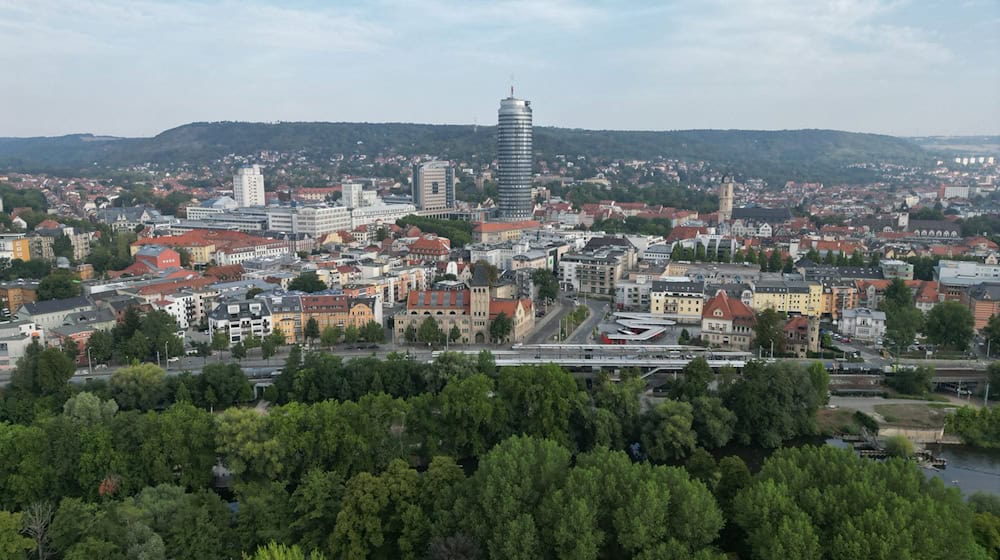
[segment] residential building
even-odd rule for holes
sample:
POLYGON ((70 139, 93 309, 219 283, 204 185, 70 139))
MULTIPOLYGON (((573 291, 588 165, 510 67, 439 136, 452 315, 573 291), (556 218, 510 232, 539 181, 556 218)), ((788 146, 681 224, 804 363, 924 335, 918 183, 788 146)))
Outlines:
POLYGON ((974 319, 974 328, 978 331, 986 326, 991 316, 1000 313, 1000 283, 989 282, 977 285, 970 288, 965 292, 962 299, 962 303, 969 307, 974 319))
POLYGON ((0 323, 0 368, 5 369, 13 368, 17 362, 24 354, 26 349, 32 342, 37 341, 41 344, 45 344, 45 333, 43 327, 30 320, 17 320, 13 322, 0 323))
POLYGON ((237 207, 265 206, 265 197, 264 178, 260 166, 255 164, 250 166, 242 167, 238 168, 233 177, 233 187, 234 199, 237 207))
POLYGON ((717 294, 708 300, 704 305, 701 317, 701 340, 714 347, 738 350, 749 350, 754 336, 754 327, 756 319, 754 311, 740 300, 729 297, 726 291, 720 290, 717 294))
POLYGON ((870 342, 881 341, 885 334, 886 328, 886 316, 884 312, 863 308, 845 310, 838 325, 840 334, 846 336, 863 341, 870 342))
POLYGON ((809 353, 816 353, 820 351, 820 322, 818 317, 796 316, 790 318, 784 325, 783 330, 785 337, 786 352, 794 354, 797 358, 807 358, 809 353))
POLYGON ((498 113, 497 144, 499 207, 500 219, 506 221, 521 221, 530 219, 533 215, 534 204, 532 200, 531 189, 534 154, 532 148, 532 112, 530 101, 514 98, 512 90, 510 97, 502 100, 498 113))
MULTIPOLYGON (((359 329, 371 322, 383 324, 381 297, 352 297, 345 294, 306 295, 300 296, 301 320, 303 327, 311 318, 316 320, 321 330, 327 327, 340 327, 344 329, 352 326, 359 329)), ((302 340, 302 331, 296 332, 286 332, 286 337, 297 336, 297 340, 302 340)))
POLYGON ((883 277, 887 279, 899 278, 905 280, 913 280, 914 269, 912 264, 900 260, 886 259, 879 262, 879 265, 883 273, 883 277))
POLYGON ((763 280, 754 284, 753 308, 758 311, 770 309, 794 315, 821 316, 823 309, 823 294, 822 285, 816 282, 809 282, 786 280, 763 280))
POLYGON ((0 315, 6 319, 17 313, 21 306, 26 303, 31 303, 37 301, 37 293, 38 281, 21 280, 0 283, 0 315))
POLYGON ((23 233, 6 233, 0 235, 0 258, 5 258, 11 260, 18 259, 23 261, 27 261, 31 259, 30 246, 30 242, 23 233))
POLYGON ((414 165, 413 170, 412 199, 415 206, 418 210, 440 210, 455 207, 455 184, 454 169, 448 162, 435 160, 414 165))
POLYGON ((705 298, 705 283, 701 281, 690 281, 686 279, 662 280, 653 281, 649 296, 649 311, 653 314, 665 315, 680 322, 699 322, 702 317, 705 298))
POLYGON ((615 303, 618 310, 643 310, 650 309, 651 305, 651 295, 652 283, 644 279, 642 280, 624 280, 620 281, 616 284, 615 303))
POLYGON ((93 303, 85 297, 76 297, 74 298, 50 300, 24 303, 16 313, 18 319, 35 323, 45 329, 50 329, 62 324, 67 315, 95 309, 93 303))
POLYGON ((235 344, 244 341, 249 336, 263 337, 269 335, 272 329, 272 320, 269 300, 259 298, 247 301, 229 302, 220 303, 209 315, 208 319, 210 331, 214 333, 220 330, 227 333, 230 344, 235 344))
POLYGON ((448 260, 451 251, 450 240, 445 238, 434 235, 425 235, 408 245, 410 259, 414 258, 423 260, 442 261, 448 260))
POLYGON ((133 207, 111 207, 97 210, 95 218, 101 223, 109 225, 114 231, 134 231, 140 226, 159 226, 169 223, 156 209, 140 206, 133 207))

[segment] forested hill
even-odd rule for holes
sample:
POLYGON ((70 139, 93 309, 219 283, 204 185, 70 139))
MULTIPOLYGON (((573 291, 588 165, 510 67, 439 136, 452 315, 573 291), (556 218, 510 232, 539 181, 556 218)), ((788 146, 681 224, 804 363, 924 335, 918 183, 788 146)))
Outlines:
MULTIPOLYGON (((495 128, 483 126, 386 123, 254 123, 220 122, 216 123, 194 123, 171 129, 151 138, 119 138, 78 135, 48 138, 0 138, 0 165, 6 168, 78 168, 82 166, 180 162, 203 163, 231 153, 248 154, 262 150, 303 151, 317 155, 362 153, 371 156, 383 154, 435 154, 445 158, 472 161, 493 160, 495 149, 495 128)), ((700 130, 653 132, 633 131, 605 131, 535 127, 535 150, 542 158, 556 155, 648 159, 660 156, 693 160, 704 160, 757 176, 772 176, 777 173, 801 180, 811 180, 860 162, 921 163, 928 157, 922 148, 907 140, 888 136, 825 130, 757 131, 728 130, 700 130)))

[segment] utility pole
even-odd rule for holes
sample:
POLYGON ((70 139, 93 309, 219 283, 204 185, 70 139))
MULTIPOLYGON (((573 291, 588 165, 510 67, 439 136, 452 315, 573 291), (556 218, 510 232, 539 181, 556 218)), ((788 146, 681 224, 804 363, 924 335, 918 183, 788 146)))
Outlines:
POLYGON ((88 374, 92 376, 93 375, 93 371, 91 355, 91 349, 88 344, 86 349, 88 361, 88 374))
POLYGON ((987 407, 988 405, 989 394, 990 386, 989 382, 987 380, 984 398, 984 407, 987 407))
POLYGON ((168 343, 166 340, 164 343, 164 351, 166 359, 165 369, 169 370, 169 356, 168 343))

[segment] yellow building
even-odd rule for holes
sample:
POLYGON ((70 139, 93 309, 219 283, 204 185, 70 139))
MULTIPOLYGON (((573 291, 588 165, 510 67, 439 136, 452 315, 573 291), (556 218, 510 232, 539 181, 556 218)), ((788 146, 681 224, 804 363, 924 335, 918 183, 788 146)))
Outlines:
POLYGON ((650 290, 650 313, 654 314, 665 315, 681 322, 701 322, 705 296, 703 282, 681 281, 653 281, 650 290))
POLYGON ((821 314, 832 319, 838 319, 842 312, 847 309, 853 309, 857 307, 859 302, 859 292, 856 286, 852 285, 824 285, 822 288, 822 297, 821 314))
POLYGON ((29 261, 31 257, 30 252, 30 240, 27 238, 12 240, 11 245, 12 259, 19 259, 23 261, 29 261))
POLYGON ((769 309, 787 313, 818 317, 823 313, 823 289, 820 283, 795 281, 763 281, 756 284, 753 291, 753 309, 758 312, 769 309))
POLYGON ((376 297, 355 297, 344 294, 325 294, 321 295, 284 296, 273 300, 271 306, 271 319, 273 327, 280 328, 289 344, 304 342, 304 330, 310 319, 315 319, 320 332, 329 327, 338 327, 344 330, 352 326, 359 329, 373 321, 382 324, 381 307, 376 297))

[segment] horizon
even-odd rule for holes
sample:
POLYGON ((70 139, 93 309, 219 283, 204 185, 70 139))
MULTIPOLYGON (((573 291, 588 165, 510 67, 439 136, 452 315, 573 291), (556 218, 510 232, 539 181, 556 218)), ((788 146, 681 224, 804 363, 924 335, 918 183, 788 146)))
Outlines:
POLYGON ((827 0, 805 3, 789 0, 751 0, 739 2, 680 0, 669 5, 552 0, 459 4, 445 0, 378 0, 374 4, 330 6, 308 2, 277 3, 270 0, 194 2, 104 0, 67 4, 57 0, 12 0, 0 6, 0 57, 8 71, 6 87, 0 89, 0 136, 24 138, 86 133, 127 138, 152 136, 179 123, 228 121, 247 122, 329 122, 495 124, 497 107, 512 84, 518 97, 532 100, 537 125, 590 130, 662 131, 683 130, 842 130, 905 137, 993 135, 1000 124, 1000 104, 994 102, 1000 79, 996 56, 1000 49, 1000 3, 991 0, 933 1, 915 5, 905 0, 827 0))
MULTIPOLYGON (((71 132, 53 135, 25 136, 4 136, 0 135, 0 139, 8 140, 52 139, 79 136, 91 136, 98 139, 105 138, 120 140, 129 140, 150 139, 169 131, 193 125, 239 124, 252 125, 268 125, 272 126, 306 124, 312 125, 319 124, 380 125, 448 126, 463 127, 478 127, 495 128, 497 124, 455 123, 439 123, 392 121, 239 121, 193 121, 163 129, 151 135, 127 136, 89 132, 71 132)), ((622 129, 606 128, 600 129, 569 126, 558 126, 542 124, 535 124, 533 128, 587 131, 592 132, 641 133, 675 133, 709 131, 722 132, 785 132, 814 131, 881 136, 902 139, 939 138, 982 138, 1000 137, 1000 132, 950 135, 934 134, 915 136, 904 136, 865 131, 819 128, 787 128, 779 129, 719 128, 651 129, 622 129)))

